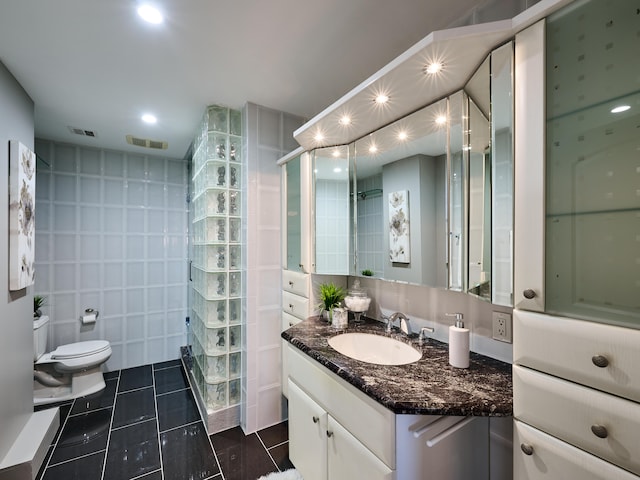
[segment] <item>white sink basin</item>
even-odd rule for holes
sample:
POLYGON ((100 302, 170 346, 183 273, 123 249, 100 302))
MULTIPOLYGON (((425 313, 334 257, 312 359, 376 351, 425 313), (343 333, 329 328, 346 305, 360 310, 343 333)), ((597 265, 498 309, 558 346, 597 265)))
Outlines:
POLYGON ((409 345, 389 337, 366 333, 345 333, 333 337, 328 340, 329 345, 341 354, 360 361, 374 364, 385 365, 402 365, 412 363, 421 359, 422 353, 409 345))

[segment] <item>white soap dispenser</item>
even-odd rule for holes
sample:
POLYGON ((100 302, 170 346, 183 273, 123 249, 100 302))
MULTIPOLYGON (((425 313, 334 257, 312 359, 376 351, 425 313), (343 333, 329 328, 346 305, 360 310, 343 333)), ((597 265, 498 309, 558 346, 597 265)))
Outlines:
POLYGON ((458 368, 469 368, 469 354, 470 350, 469 345, 469 329, 464 327, 463 317, 463 313, 447 313, 446 316, 455 316, 455 324, 449 327, 449 362, 451 366, 458 368))

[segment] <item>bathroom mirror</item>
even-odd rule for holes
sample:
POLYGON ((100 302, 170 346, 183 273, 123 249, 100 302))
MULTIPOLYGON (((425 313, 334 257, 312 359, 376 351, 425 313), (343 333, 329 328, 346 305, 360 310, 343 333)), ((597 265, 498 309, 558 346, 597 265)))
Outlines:
POLYGON ((500 305, 512 305, 513 105, 513 42, 492 51, 469 80, 463 90, 397 121, 352 143, 354 184, 352 197, 355 251, 352 274, 463 291, 500 305), (390 201, 390 194, 406 192, 408 208, 408 240, 396 242, 396 253, 390 220, 397 211, 391 202, 402 200, 397 195, 390 201), (397 249, 398 245, 408 251, 403 259, 397 249))
POLYGON ((449 189, 448 220, 448 251, 445 257, 448 261, 448 289, 456 291, 465 291, 467 283, 467 175, 468 164, 466 160, 467 134, 466 119, 468 115, 468 103, 463 92, 457 92, 449 98, 449 157, 448 174, 445 178, 449 189))
POLYGON ((513 42, 509 42, 491 53, 491 135, 492 183, 491 222, 492 246, 491 287, 492 303, 499 305, 513 306, 513 200, 514 169, 513 136, 513 63, 514 49, 513 42))
POLYGON ((491 218, 491 200, 492 196, 491 181, 491 128, 490 124, 491 110, 490 85, 490 71, 491 57, 487 57, 464 87, 468 126, 465 142, 465 150, 468 164, 467 179, 468 205, 468 247, 467 254, 468 292, 487 300, 491 301, 491 247, 492 243, 491 218))
POLYGON ((349 149, 348 145, 318 149, 311 151, 311 163, 313 171, 312 209, 313 227, 312 237, 315 241, 313 271, 319 274, 349 275, 350 258, 352 254, 350 250, 351 227, 349 149))
POLYGON ((353 196, 353 213, 357 227, 355 269, 358 275, 371 275, 378 278, 438 287, 448 287, 447 261, 447 137, 448 100, 444 99, 397 121, 356 141, 354 145, 355 190, 353 196))

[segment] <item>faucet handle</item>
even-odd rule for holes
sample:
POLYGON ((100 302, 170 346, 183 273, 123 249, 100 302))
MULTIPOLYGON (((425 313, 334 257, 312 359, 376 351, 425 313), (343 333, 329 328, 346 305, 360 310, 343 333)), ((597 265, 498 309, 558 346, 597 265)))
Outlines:
POLYGON ((421 327, 419 335, 419 345, 423 345, 424 341, 429 339, 427 338, 429 338, 427 334, 428 333, 433 333, 435 328, 431 327, 421 327))

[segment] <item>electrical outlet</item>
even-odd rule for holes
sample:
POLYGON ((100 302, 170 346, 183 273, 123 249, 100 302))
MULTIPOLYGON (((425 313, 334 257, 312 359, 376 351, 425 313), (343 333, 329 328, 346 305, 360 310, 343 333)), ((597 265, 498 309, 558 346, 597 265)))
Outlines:
POLYGON ((509 343, 512 343, 512 321, 511 314, 503 312, 497 312, 493 311, 493 333, 492 337, 497 340, 509 343))

